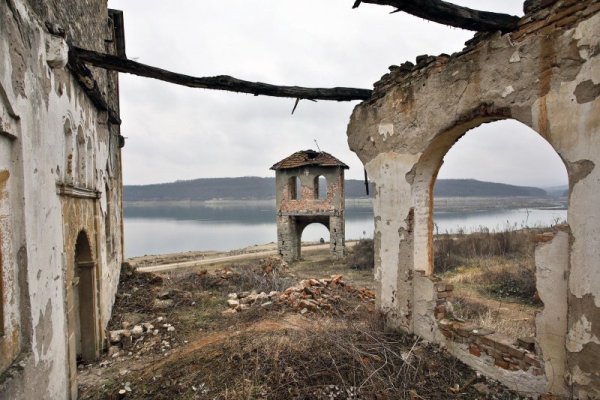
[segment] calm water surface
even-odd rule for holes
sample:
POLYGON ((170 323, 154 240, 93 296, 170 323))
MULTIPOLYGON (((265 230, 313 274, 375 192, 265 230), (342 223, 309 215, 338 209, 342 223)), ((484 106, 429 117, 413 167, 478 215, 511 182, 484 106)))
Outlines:
MULTIPOLYGON (((125 205, 125 233, 126 257, 198 250, 213 250, 224 251, 276 241, 275 209, 273 203, 243 204, 222 205, 164 206, 139 206, 125 205)), ((504 230, 508 228, 531 226, 547 226, 566 219, 567 209, 497 209, 493 210, 470 212, 434 212, 434 221, 438 233, 454 232, 461 229, 467 232, 486 227, 492 230, 504 230)), ((374 228, 372 208, 368 205, 346 205, 346 240, 372 237, 374 228)), ((302 241, 318 241, 321 237, 328 241, 328 230, 320 224, 311 224, 304 230, 302 237, 302 241)))

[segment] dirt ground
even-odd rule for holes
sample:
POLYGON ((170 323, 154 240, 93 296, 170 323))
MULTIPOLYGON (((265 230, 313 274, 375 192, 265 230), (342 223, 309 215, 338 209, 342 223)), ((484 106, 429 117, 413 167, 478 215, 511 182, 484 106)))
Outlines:
MULTIPOLYGON (((350 269, 344 261, 330 261, 326 249, 304 252, 305 259, 289 266, 274 257, 235 259, 201 266, 149 273, 129 267, 123 271, 108 334, 109 350, 95 363, 80 363, 78 377, 80 398, 89 399, 445 399, 516 399, 521 398, 495 382, 487 380, 437 347, 423 343, 417 337, 384 330, 383 317, 374 310, 373 271, 350 269)), ((161 263, 188 262, 195 257, 187 255, 160 259, 161 263)), ((146 267, 158 264, 156 259, 136 260, 132 263, 146 267)), ((214 253, 199 256, 218 257, 214 253)))

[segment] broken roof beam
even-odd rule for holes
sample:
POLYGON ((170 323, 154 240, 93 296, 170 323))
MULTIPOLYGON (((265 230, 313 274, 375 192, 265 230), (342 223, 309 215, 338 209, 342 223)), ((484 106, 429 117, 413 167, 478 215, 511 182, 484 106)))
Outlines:
POLYGON ((440 0, 356 0, 352 8, 356 8, 362 3, 367 3, 392 6, 399 10, 421 18, 442 24, 464 29, 468 30, 484 32, 491 31, 497 31, 508 32, 516 30, 519 19, 519 17, 506 14, 475 10, 440 0))
POLYGON ((348 101, 357 100, 365 100, 370 98, 372 90, 342 87, 326 88, 309 88, 294 86, 281 86, 257 82, 251 82, 224 75, 211 77, 194 77, 139 63, 125 58, 75 47, 70 47, 70 59, 77 63, 83 63, 109 70, 132 74, 144 77, 152 78, 180 85, 196 88, 210 89, 252 94, 256 96, 260 95, 289 98, 316 100, 348 101))

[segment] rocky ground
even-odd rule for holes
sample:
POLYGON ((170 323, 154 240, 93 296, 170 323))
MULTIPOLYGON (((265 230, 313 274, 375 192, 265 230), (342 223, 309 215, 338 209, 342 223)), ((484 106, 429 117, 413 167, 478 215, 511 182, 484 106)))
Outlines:
POLYGON ((80 397, 86 399, 353 399, 439 399, 448 398, 515 399, 520 397, 492 381, 487 380, 445 353, 443 349, 423 343, 417 337, 384 330, 382 317, 375 311, 372 271, 351 269, 343 261, 331 262, 325 251, 310 253, 305 260, 289 266, 274 257, 247 261, 223 262, 205 269, 193 268, 160 273, 144 273, 130 267, 123 271, 108 335, 109 349, 96 363, 79 365, 80 397))

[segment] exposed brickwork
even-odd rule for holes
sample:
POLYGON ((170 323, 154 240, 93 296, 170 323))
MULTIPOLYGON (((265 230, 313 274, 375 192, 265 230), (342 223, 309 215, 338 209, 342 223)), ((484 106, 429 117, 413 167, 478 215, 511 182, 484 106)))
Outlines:
POLYGON ((600 127, 597 110, 600 105, 597 74, 600 60, 600 3, 596 0, 527 0, 526 13, 515 32, 477 33, 458 53, 416 57, 416 61, 394 66, 375 84, 372 96, 354 109, 348 128, 348 143, 360 158, 376 188, 374 201, 375 231, 375 275, 377 279, 378 306, 388 315, 388 326, 419 334, 429 341, 447 343, 449 351, 473 367, 516 390, 592 399, 600 397, 600 363, 598 338, 600 334, 600 285, 600 270, 596 267, 600 258, 600 216, 597 212, 597 200, 600 189, 598 134, 600 127), (448 314, 447 299, 453 297, 449 291, 432 292, 433 282, 422 280, 433 273, 433 183, 448 151, 466 132, 482 124, 511 118, 534 130, 551 145, 564 162, 569 178, 569 221, 567 230, 538 237, 536 245, 536 287, 545 307, 536 317, 535 355, 530 344, 522 359, 512 349, 526 351, 510 342, 503 353, 494 336, 476 336, 448 314), (407 279, 411 272, 425 274, 413 280, 407 279))
MULTIPOLYGON (((542 365, 535 352, 516 344, 510 338, 472 323, 455 320, 451 312, 451 301, 453 297, 453 286, 439 281, 437 278, 431 278, 435 281, 434 286, 436 290, 436 301, 435 316, 438 322, 438 327, 443 335, 449 340, 468 345, 469 353, 477 357, 486 355, 492 358, 495 366, 508 370, 519 370, 528 371, 535 375, 543 374, 542 365)), ((522 345, 530 348, 529 343, 522 345)))
POLYGON ((335 258, 343 257, 345 253, 344 205, 344 169, 348 168, 345 164, 326 153, 320 153, 309 150, 295 153, 271 167, 276 171, 276 204, 279 253, 289 262, 300 259, 301 236, 305 227, 312 223, 321 223, 330 230, 330 253, 335 258), (327 182, 326 193, 319 194, 319 176, 324 177, 327 182), (301 165, 295 168, 291 165, 301 165))

